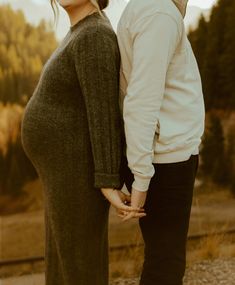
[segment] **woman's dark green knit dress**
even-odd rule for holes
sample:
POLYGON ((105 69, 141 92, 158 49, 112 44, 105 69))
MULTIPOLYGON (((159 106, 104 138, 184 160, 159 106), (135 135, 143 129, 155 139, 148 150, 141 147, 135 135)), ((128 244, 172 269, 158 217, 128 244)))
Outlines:
POLYGON ((26 107, 22 121, 21 130, 22 145, 27 155, 35 167, 44 186, 46 243, 45 248, 46 276, 46 285, 108 285, 108 216, 110 203, 105 199, 100 190, 101 187, 121 187, 120 166, 122 151, 122 136, 123 132, 121 114, 119 106, 119 72, 120 58, 116 36, 107 18, 97 12, 86 17, 71 27, 64 39, 46 63, 42 71, 38 84, 26 107))

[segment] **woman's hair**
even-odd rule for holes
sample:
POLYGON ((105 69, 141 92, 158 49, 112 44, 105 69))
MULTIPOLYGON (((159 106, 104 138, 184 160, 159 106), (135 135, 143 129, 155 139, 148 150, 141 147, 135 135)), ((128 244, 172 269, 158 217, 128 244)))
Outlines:
MULTIPOLYGON (((90 1, 97 9, 100 13, 101 15, 101 10, 105 9, 108 5, 109 4, 109 0, 90 0, 90 1)), ((57 4, 57 1, 55 0, 50 0, 51 5, 53 10, 54 15, 54 19, 57 20, 57 18, 59 11, 57 4)))
POLYGON ((108 6, 109 2, 109 0, 90 0, 90 1, 98 10, 102 10, 104 9, 108 6))
POLYGON ((59 8, 58 8, 56 0, 50 0, 50 3, 53 10, 54 18, 54 23, 57 22, 58 18, 57 15, 58 17, 59 12, 59 8))

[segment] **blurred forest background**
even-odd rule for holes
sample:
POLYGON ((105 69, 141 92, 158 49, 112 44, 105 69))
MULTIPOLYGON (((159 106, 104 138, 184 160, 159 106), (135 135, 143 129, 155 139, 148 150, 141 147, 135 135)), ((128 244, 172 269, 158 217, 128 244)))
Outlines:
MULTIPOLYGON (((43 208, 42 188, 38 180, 38 175, 22 149, 20 134, 21 121, 25 106, 32 95, 43 67, 50 55, 57 46, 58 41, 50 23, 44 20, 36 25, 29 23, 26 19, 22 11, 13 10, 10 5, 0 5, 0 216, 6 216, 19 213, 39 210, 43 208)), ((235 199, 235 51, 235 0, 219 0, 217 4, 213 7, 209 16, 201 15, 197 26, 189 29, 188 35, 197 59, 201 74, 206 108, 206 129, 201 147, 200 163, 197 181, 203 191, 209 188, 212 193, 211 199, 218 193, 226 189, 231 195, 229 199, 235 199)), ((16 253, 12 251, 8 256, 14 257, 16 253)), ((40 241, 40 248, 38 252, 42 252, 42 241, 40 241)), ((218 200, 223 199, 219 196, 218 200)), ((121 231, 117 229, 116 233, 121 231)))
MULTIPOLYGON (((20 125, 24 107, 32 94, 36 85, 43 66, 58 43, 52 29, 50 24, 45 21, 41 21, 39 25, 35 26, 27 22, 22 11, 15 11, 8 5, 2 5, 0 8, 0 194, 9 197, 22 195, 22 186, 28 181, 36 178, 37 174, 32 165, 27 158, 21 146, 20 135, 20 125)), ((0 214, 8 212, 7 207, 13 207, 10 212, 17 210, 11 203, 5 203, 9 200, 2 199, 2 203, 0 203, 0 214)))
MULTIPOLYGON (((37 25, 33 25, 27 22, 22 11, 15 11, 8 5, 1 5, 0 10, 0 195, 15 196, 22 194, 22 186, 28 181, 36 178, 37 174, 21 148, 20 135, 20 124, 24 108, 33 92, 43 66, 58 43, 57 39, 52 29, 52 24, 43 20, 37 25)), ((228 187, 235 193, 235 128, 234 124, 235 94, 235 2, 231 0, 220 0, 213 8, 208 21, 205 16, 201 15, 198 27, 189 31, 189 38, 196 56, 201 73, 207 114, 207 128, 203 140, 201 156, 202 160, 200 173, 203 177, 228 187)), ((3 199, 0 203, 0 214, 11 212, 18 209, 11 209, 11 205, 3 199)))
POLYGON ((232 192, 235 193, 235 119, 234 115, 235 105, 235 34, 235 0, 220 0, 213 8, 208 22, 202 14, 200 18, 198 28, 189 31, 189 38, 198 62, 201 74, 206 108, 208 116, 208 122, 202 146, 202 163, 201 174, 211 178, 215 183, 229 186, 232 192))

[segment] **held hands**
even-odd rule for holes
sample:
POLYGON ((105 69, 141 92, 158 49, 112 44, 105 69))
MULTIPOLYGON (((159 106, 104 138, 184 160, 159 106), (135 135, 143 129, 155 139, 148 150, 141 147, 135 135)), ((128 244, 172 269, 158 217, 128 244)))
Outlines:
MULTIPOLYGON (((132 189, 131 196, 129 196, 131 206, 143 209, 146 199, 147 195, 147 191, 143 192, 137 190, 133 188, 132 189)), ((132 218, 139 218, 147 215, 145 214, 147 213, 143 213, 143 215, 139 217, 136 212, 132 211, 133 212, 123 212, 118 214, 118 216, 122 218, 122 221, 126 221, 132 218)), ((124 192, 123 194, 125 195, 124 192)))
POLYGON ((140 218, 146 216, 144 212, 143 206, 144 206, 147 194, 147 190, 146 192, 141 192, 137 190, 133 189, 132 188, 132 192, 131 196, 127 195, 121 191, 110 188, 101 188, 101 190, 106 199, 113 205, 116 210, 118 214, 118 216, 122 218, 122 222, 128 220, 132 218, 140 218))

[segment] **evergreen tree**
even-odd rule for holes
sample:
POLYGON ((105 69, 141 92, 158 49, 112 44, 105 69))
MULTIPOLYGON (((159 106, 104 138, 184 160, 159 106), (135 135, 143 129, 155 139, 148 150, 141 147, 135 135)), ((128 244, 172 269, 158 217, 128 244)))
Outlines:
POLYGON ((4 190, 3 191, 4 187, 3 182, 5 173, 4 172, 4 156, 2 150, 0 150, 0 195, 2 194, 4 190))
POLYGON ((205 50, 207 45, 208 37, 208 24, 205 19, 205 18, 202 13, 201 15, 198 24, 198 28, 195 30, 190 32, 188 36, 193 48, 200 70, 204 69, 203 68, 203 64, 205 60, 205 50))
POLYGON ((202 77, 203 88, 205 100, 206 110, 217 108, 230 109, 235 109, 235 84, 234 80, 235 72, 235 57, 234 53, 235 45, 235 0, 219 0, 216 5, 212 9, 209 21, 207 22, 201 17, 198 27, 194 31, 190 31, 189 38, 196 56, 202 77))
POLYGON ((24 15, 21 11, 13 11, 10 5, 1 5, 0 8, 0 101, 6 104, 7 102, 14 103, 21 103, 21 97, 25 96, 30 97, 38 81, 41 70, 46 61, 57 45, 57 42, 55 36, 49 23, 42 21, 36 27, 26 22, 24 15))
POLYGON ((21 189, 24 183, 24 178, 22 175, 21 169, 21 165, 18 164, 17 157, 15 151, 15 146, 16 145, 12 144, 9 146, 12 150, 12 156, 10 157, 10 161, 8 170, 8 174, 6 182, 6 187, 5 185, 8 194, 16 196, 20 194, 21 193, 21 189))
POLYGON ((201 151, 202 163, 202 171, 205 176, 211 177, 214 182, 223 185, 227 183, 228 179, 227 164, 225 152, 225 147, 223 129, 219 117, 216 115, 212 114, 210 118, 210 125, 207 131, 206 131, 204 139, 202 144, 203 146, 201 151))
POLYGON ((224 19, 226 18, 227 4, 226 2, 231 0, 220 0, 217 5, 213 8, 208 26, 208 40, 205 52, 206 53, 204 65, 203 79, 203 83, 206 101, 206 105, 209 109, 214 106, 218 106, 219 101, 221 93, 219 82, 220 75, 219 72, 219 58, 223 51, 223 43, 225 30, 224 19))
POLYGON ((227 15, 225 21, 225 32, 223 44, 223 52, 221 55, 219 63, 219 72, 220 76, 219 81, 221 88, 221 93, 224 100, 224 107, 229 108, 235 108, 235 85, 234 81, 235 75, 235 22, 235 1, 232 1, 231 5, 227 6, 227 15))
POLYGON ((230 188, 233 194, 235 195, 235 125, 234 125, 229 128, 227 138, 228 143, 227 144, 227 163, 228 173, 228 177, 230 188))

